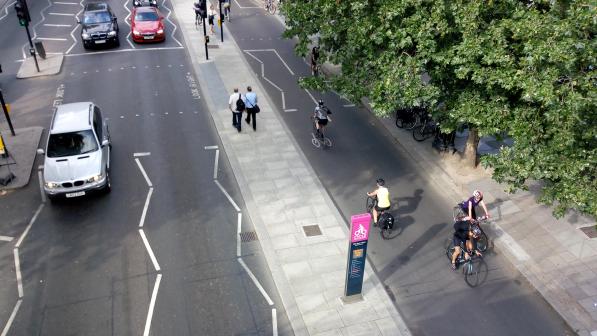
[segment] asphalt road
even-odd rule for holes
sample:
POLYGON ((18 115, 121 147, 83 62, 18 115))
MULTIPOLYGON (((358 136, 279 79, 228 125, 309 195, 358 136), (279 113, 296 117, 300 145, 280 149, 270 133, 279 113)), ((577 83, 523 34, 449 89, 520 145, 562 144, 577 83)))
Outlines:
MULTIPOLYGON (((292 331, 263 257, 258 241, 242 243, 242 259, 275 303, 271 307, 237 260, 237 212, 213 180, 215 150, 206 150, 204 146, 220 146, 212 120, 200 96, 187 54, 181 46, 184 41, 176 34, 168 36, 166 43, 144 46, 131 45, 125 41, 130 28, 121 22, 121 46, 115 49, 83 51, 79 43, 68 44, 69 32, 52 30, 66 27, 45 26, 39 11, 43 11, 45 20, 52 18, 52 25, 68 24, 75 16, 47 14, 51 13, 76 13, 81 7, 64 4, 59 8, 49 8, 47 3, 31 3, 30 7, 39 36, 61 40, 43 40, 49 52, 67 52, 61 74, 55 77, 21 80, 15 80, 21 43, 8 44, 0 53, 0 58, 11 63, 1 78, 4 93, 13 104, 13 122, 20 127, 38 125, 49 127, 52 104, 92 100, 99 106, 109 125, 113 145, 112 160, 112 192, 108 195, 98 195, 45 205, 20 248, 20 257, 24 297, 8 335, 140 335, 144 332, 152 295, 159 276, 160 280, 151 322, 151 335, 272 335, 272 308, 277 309, 277 326, 279 335, 291 335, 292 331), (143 231, 160 267, 157 271, 138 230, 149 190, 149 186, 134 157, 134 153, 151 153, 137 158, 152 183, 153 191, 143 225, 143 231)), ((27 225, 33 212, 41 202, 37 175, 35 169, 30 184, 24 189, 0 197, 2 216, 0 235, 19 236, 27 225)), ((4 326, 17 300, 14 280, 5 275, 15 266, 9 245, 0 241, 1 296, 0 309, 0 331, 4 326)), ((244 205, 225 153, 220 150, 217 180, 243 211, 244 205)), ((0 21, 0 30, 16 34, 22 30, 9 18, 0 21)), ((122 3, 110 2, 120 20, 126 17, 127 10, 122 3)), ((254 230, 247 216, 243 216, 241 230, 247 232, 254 230)), ((173 17, 167 31, 172 31, 176 21, 173 17)), ((44 163, 38 158, 36 165, 44 163)))
POLYGON ((490 268, 483 286, 473 289, 466 285, 460 272, 452 272, 444 252, 446 241, 452 234, 451 204, 445 191, 436 187, 411 158, 368 111, 354 106, 334 93, 308 93, 297 86, 298 77, 308 75, 308 65, 293 53, 294 42, 281 39, 283 25, 278 18, 265 14, 262 9, 249 8, 258 1, 236 1, 232 11, 232 21, 228 26, 250 65, 257 74, 261 74, 261 61, 264 65, 264 78, 261 82, 279 109, 280 113, 326 188, 348 222, 350 215, 364 212, 365 192, 374 188, 375 178, 382 177, 387 181, 394 206, 392 211, 402 231, 394 240, 384 241, 377 235, 373 235, 369 244, 369 260, 413 333, 417 335, 452 335, 461 334, 506 335, 568 335, 573 333, 562 319, 497 250, 490 251, 485 258, 490 268), (335 146, 325 152, 311 145, 311 126, 308 119, 314 108, 316 99, 322 97, 333 112, 333 121, 327 131, 335 146))

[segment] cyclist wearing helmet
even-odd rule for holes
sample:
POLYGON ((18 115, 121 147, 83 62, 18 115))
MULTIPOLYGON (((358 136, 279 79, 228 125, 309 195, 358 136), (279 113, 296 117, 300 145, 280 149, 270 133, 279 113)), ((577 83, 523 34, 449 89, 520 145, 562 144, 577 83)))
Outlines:
POLYGON ((459 204, 463 211, 468 216, 463 219, 470 220, 474 220, 477 218, 475 208, 479 205, 481 205, 485 213, 485 217, 490 217, 486 206, 483 200, 483 196, 482 192, 478 190, 474 190, 473 195, 467 200, 466 200, 459 204))
POLYGON ((329 120, 331 123, 331 119, 330 117, 331 111, 324 104, 323 100, 319 100, 318 104, 315 108, 313 118, 314 116, 315 121, 315 125, 318 133, 319 133, 324 130, 329 120))
POLYGON ((460 255, 461 251, 461 244, 466 248, 465 254, 465 258, 468 259, 470 258, 470 254, 474 251, 476 255, 482 256, 482 254, 478 251, 476 241, 481 235, 481 230, 477 224, 472 223, 467 220, 459 221, 454 224, 454 228, 453 241, 454 251, 451 258, 451 267, 454 271, 457 268, 456 263, 456 258, 460 255))
POLYGON ((390 201, 389 190, 385 187, 385 183, 384 179, 380 178, 376 180, 377 189, 366 194, 370 197, 376 198, 377 200, 375 207, 372 210, 373 216, 374 226, 377 226, 378 212, 387 210, 391 207, 390 201))

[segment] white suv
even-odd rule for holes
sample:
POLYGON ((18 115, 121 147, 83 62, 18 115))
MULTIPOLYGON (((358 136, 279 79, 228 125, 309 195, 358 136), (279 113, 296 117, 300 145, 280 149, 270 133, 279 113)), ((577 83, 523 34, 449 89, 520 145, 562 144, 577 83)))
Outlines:
POLYGON ((101 116, 100 109, 91 102, 82 102, 60 105, 54 114, 47 142, 46 150, 38 149, 38 154, 45 154, 43 181, 44 190, 50 200, 60 197, 72 198, 82 196, 90 192, 99 190, 109 192, 111 188, 110 173, 110 159, 111 145, 108 127, 101 116))

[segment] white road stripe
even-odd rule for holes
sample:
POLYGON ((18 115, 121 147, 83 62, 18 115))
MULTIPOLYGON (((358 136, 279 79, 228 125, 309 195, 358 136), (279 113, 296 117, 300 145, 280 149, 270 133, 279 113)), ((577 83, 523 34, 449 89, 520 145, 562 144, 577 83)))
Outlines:
POLYGON ((144 229, 139 229, 139 232, 150 257, 151 260, 155 269, 155 270, 159 272, 161 270, 157 260, 154 254, 143 230, 144 229))
POLYGON ((21 272, 18 248, 14 248, 13 250, 14 254, 15 270, 17 283, 19 299, 22 299, 24 295, 22 281, 22 276, 21 272))
POLYGON ((54 4, 72 5, 79 5, 79 3, 73 2, 56 2, 55 0, 54 4))
POLYGON ((237 226, 237 257, 241 257, 241 241, 240 237, 242 221, 242 214, 243 213, 239 212, 237 214, 238 221, 237 226))
POLYGON ((9 242, 13 240, 14 238, 15 237, 4 236, 0 236, 0 241, 5 241, 9 242))
POLYGON ((14 1, 10 3, 4 8, 5 13, 4 15, 0 16, 0 21, 5 18, 8 14, 8 9, 13 6, 16 1, 14 1))
POLYGON ((70 27, 73 25, 65 24, 43 24, 43 26, 54 27, 70 27))
POLYGON ((58 13, 52 12, 47 14, 50 14, 48 15, 61 16, 74 16, 77 14, 69 13, 58 13))
POLYGON ((139 159, 137 158, 135 158, 135 160, 145 179, 149 187, 152 187, 152 184, 141 163, 139 159))
POLYGON ((150 152, 138 152, 140 153, 135 153, 134 152, 133 157, 140 157, 152 155, 151 154, 150 152))
POLYGON ((143 227, 146 216, 151 197, 153 193, 153 187, 150 187, 147 195, 145 204, 143 209, 141 218, 139 223, 139 227, 143 227))
POLYGON ((182 47, 183 47, 182 43, 176 39, 176 38, 174 35, 176 31, 178 28, 174 22, 170 20, 170 16, 172 12, 166 5, 166 1, 164 0, 163 0, 162 5, 162 7, 167 9, 168 11, 168 15, 166 16, 166 20, 170 22, 173 26, 174 28, 171 33, 171 38, 175 41, 176 41, 179 46, 182 47))
POLYGON ((357 105, 353 104, 347 104, 343 105, 343 107, 354 107, 357 105))
POLYGON ((306 89, 304 89, 305 91, 310 97, 315 104, 317 104, 317 101, 316 100, 310 92, 306 89))
POLYGON ((150 331, 151 323, 154 309, 157 295, 158 293, 160 282, 161 282, 162 274, 157 274, 156 282, 155 283, 151 298, 144 330, 143 336, 148 336, 150 331))
POLYGON ((132 49, 123 49, 111 50, 95 51, 92 53, 84 53, 72 54, 64 55, 69 57, 74 56, 92 56, 100 54, 116 53, 133 52, 153 51, 158 50, 180 50, 185 49, 182 47, 152 47, 154 48, 132 49))
POLYGON ((67 39, 65 38, 50 38, 42 37, 38 37, 34 39, 36 40, 40 40, 57 41, 67 41, 67 39))
POLYGON ((277 312, 275 308, 272 308, 272 335, 274 336, 278 336, 277 319, 277 312))
POLYGON ((31 220, 25 230, 20 237, 15 246, 18 249, 27 235, 33 224, 37 218, 39 214, 43 208, 44 207, 44 203, 43 203, 39 205, 39 206, 31 220))
POLYGON ((295 112, 299 110, 297 109, 286 109, 283 111, 288 112, 295 112))
POLYGON ((14 320, 22 302, 22 299, 18 299, 16 304, 4 328, 1 335, 0 336, 5 336, 7 335, 9 330, 10 330, 11 325, 14 320))
POLYGON ((240 209, 231 197, 222 186, 217 179, 214 181, 216 184, 228 199, 238 213, 239 212, 241 211, 240 209))
MULTIPOLYGON (((71 29, 70 35, 73 41, 73 42, 70 47, 69 47, 65 53, 65 55, 69 54, 71 51, 79 41, 73 34, 79 27, 78 23, 72 30, 71 29)), ((81 7, 79 11, 76 13, 75 17, 77 20, 79 16, 82 12, 84 8, 83 4, 83 0, 81 0, 79 3, 80 7, 81 7)))
POLYGON ((219 158, 219 149, 216 149, 215 156, 214 165, 213 176, 214 180, 217 179, 218 166, 219 158))
POLYGON ((266 51, 270 52, 274 52, 276 55, 287 69, 290 73, 290 74, 294 76, 295 74, 288 65, 282 58, 277 51, 278 50, 272 49, 255 49, 251 50, 242 50, 245 52, 266 52, 266 51))
POLYGON ((245 270, 263 296, 266 300, 271 307, 274 303, 264 289, 255 276, 247 266, 242 259, 243 258, 237 258, 238 261, 245 270))
MULTIPOLYGON (((42 174, 41 170, 38 170, 38 178, 40 190, 40 195, 42 203, 45 203, 46 201, 46 195, 43 188, 43 181, 42 174)), ((42 168, 43 170, 43 165, 42 168)))
POLYGON ((218 146, 216 145, 212 145, 214 146, 205 146, 204 148, 205 150, 209 150, 218 149, 218 146))

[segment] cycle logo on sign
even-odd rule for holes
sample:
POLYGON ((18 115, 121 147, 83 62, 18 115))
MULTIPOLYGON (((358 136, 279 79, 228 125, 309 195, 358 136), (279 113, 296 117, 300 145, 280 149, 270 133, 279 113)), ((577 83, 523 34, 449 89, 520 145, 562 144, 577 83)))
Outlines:
POLYGON ((370 229, 370 215, 366 214, 366 216, 353 216, 353 224, 351 227, 351 242, 354 243, 362 241, 368 240, 368 237, 370 229))
POLYGON ((365 240, 369 239, 368 238, 368 229, 365 229, 363 223, 359 223, 358 228, 355 230, 354 231, 352 235, 352 242, 357 242, 365 240))

